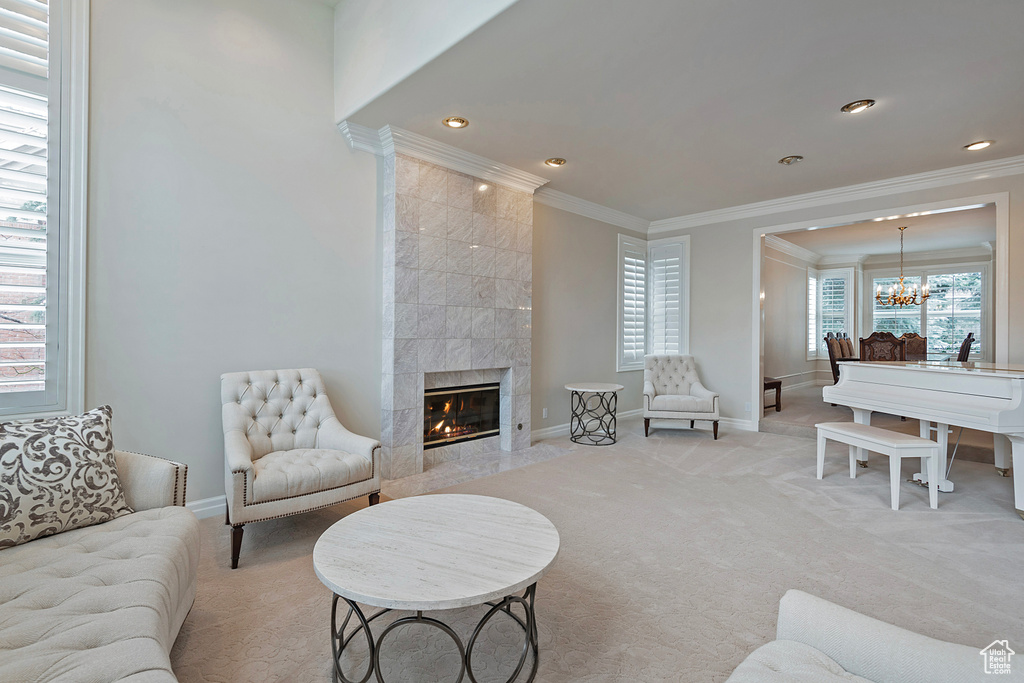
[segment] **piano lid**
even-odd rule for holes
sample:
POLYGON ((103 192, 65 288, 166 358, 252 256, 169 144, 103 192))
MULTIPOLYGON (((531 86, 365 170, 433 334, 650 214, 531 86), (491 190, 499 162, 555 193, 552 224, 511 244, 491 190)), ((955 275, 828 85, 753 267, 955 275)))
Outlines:
POLYGON ((918 370, 964 374, 974 374, 992 376, 1000 376, 1010 378, 1024 378, 1024 365, 1001 363, 941 361, 862 361, 857 363, 849 363, 870 366, 881 366, 895 369, 918 370))

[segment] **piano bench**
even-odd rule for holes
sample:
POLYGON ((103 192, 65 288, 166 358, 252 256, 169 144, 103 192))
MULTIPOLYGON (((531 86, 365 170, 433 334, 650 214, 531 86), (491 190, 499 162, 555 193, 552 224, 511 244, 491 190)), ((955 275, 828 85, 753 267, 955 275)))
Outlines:
POLYGON ((826 443, 828 439, 849 445, 850 478, 856 478, 856 449, 861 448, 888 456, 890 460, 891 505, 893 510, 899 510, 899 489, 901 478, 901 462, 903 458, 922 458, 922 471, 928 472, 929 504, 932 509, 937 509, 938 493, 937 483, 939 478, 939 447, 937 443, 928 439, 861 424, 845 422, 817 423, 817 479, 822 479, 823 474, 826 443))

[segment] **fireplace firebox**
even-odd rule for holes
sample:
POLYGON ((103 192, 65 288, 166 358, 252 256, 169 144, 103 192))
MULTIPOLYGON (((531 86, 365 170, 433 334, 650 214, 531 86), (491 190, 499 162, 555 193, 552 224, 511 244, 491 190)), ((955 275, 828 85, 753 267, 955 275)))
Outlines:
POLYGON ((483 384, 427 390, 424 394, 423 448, 427 449, 495 435, 500 431, 500 384, 483 384))

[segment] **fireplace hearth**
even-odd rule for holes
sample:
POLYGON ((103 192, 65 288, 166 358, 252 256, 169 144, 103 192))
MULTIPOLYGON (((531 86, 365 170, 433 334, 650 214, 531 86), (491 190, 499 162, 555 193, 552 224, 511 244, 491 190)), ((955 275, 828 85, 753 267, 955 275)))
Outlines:
POLYGON ((499 434, 500 424, 500 384, 482 384, 434 389, 424 391, 423 449, 427 449, 499 434))

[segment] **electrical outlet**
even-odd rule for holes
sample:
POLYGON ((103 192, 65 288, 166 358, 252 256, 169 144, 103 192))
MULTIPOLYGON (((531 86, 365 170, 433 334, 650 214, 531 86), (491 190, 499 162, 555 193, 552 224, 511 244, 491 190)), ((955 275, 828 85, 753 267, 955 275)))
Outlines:
POLYGON ((745 411, 746 413, 750 413, 752 409, 751 407, 751 403, 746 401, 745 406, 745 411))
POLYGON ((548 410, 547 408, 543 408, 542 411, 542 417, 543 419, 547 419, 548 417, 548 410))

